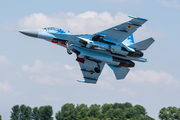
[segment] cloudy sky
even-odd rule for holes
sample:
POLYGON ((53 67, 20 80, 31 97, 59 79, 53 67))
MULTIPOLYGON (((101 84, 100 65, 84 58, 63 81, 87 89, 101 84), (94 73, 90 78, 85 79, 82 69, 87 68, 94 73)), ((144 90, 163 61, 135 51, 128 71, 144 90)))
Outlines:
POLYGON ((39 0, 39 1, 25 0, 11 1, 7 0, 0 3, 0 34, 1 36, 0 53, 0 113, 4 120, 9 119, 10 113, 12 106, 24 104, 33 107, 39 107, 45 105, 52 105, 55 114, 59 110, 63 104, 68 103, 80 104, 84 103, 89 105, 94 104, 115 103, 116 102, 120 103, 129 102, 134 105, 139 104, 145 107, 149 115, 158 120, 158 112, 163 107, 173 106, 180 107, 180 79, 179 72, 180 60, 179 49, 180 41, 179 37, 180 17, 180 2, 177 0, 95 0, 78 0, 74 1, 68 0, 63 1, 61 0, 39 0), (140 63, 136 62, 136 66, 130 72, 124 80, 117 81, 111 69, 106 65, 96 85, 79 83, 75 79, 82 79, 82 75, 74 54, 70 56, 67 54, 65 49, 46 41, 25 36, 19 33, 17 30, 29 28, 40 28, 54 26, 62 29, 69 30, 73 33, 77 34, 82 33, 95 33, 97 32, 129 20, 128 15, 135 15, 149 20, 134 34, 135 41, 143 40, 149 37, 153 37, 156 41, 145 53, 145 57, 148 59, 149 63, 140 63))

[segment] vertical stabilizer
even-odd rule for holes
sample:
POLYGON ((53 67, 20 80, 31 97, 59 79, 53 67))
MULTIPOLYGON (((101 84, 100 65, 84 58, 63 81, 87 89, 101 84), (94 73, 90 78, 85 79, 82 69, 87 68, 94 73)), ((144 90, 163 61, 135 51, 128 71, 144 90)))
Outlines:
POLYGON ((132 33, 128 38, 123 41, 123 45, 124 43, 127 47, 128 46, 132 44, 134 44, 134 38, 132 33))

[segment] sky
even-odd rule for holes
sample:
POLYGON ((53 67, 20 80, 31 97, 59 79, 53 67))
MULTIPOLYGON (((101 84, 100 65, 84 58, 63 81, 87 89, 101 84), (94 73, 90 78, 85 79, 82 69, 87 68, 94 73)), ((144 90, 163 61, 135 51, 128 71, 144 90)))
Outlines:
POLYGON ((19 105, 24 104, 31 107, 38 107, 46 105, 52 105, 54 114, 60 110, 62 105, 66 103, 72 103, 76 105, 83 103, 89 105, 93 104, 116 103, 114 102, 122 103, 129 102, 134 105, 138 104, 144 106, 151 117, 158 119, 159 110, 164 107, 173 106, 180 107, 180 82, 179 69, 180 63, 179 46, 180 42, 179 38, 180 16, 180 1, 176 0, 90 0, 78 0, 74 1, 68 0, 42 0, 36 1, 28 0, 8 1, 1 1, 0 8, 0 36, 1 34, 0 54, 0 114, 4 120, 10 119, 11 108, 15 105, 19 105), (75 79, 83 79, 78 62, 75 61, 76 57, 75 54, 68 55, 65 49, 57 45, 53 44, 41 39, 31 38, 20 34, 17 30, 32 28, 56 27, 70 31, 75 34, 85 33, 92 34, 122 23, 130 19, 128 15, 136 16, 148 19, 146 23, 134 33, 134 38, 136 42, 152 37, 156 40, 148 50, 144 52, 148 62, 144 63, 135 62, 136 66, 131 70, 124 80, 116 80, 113 71, 106 65, 96 85, 80 83, 75 79))

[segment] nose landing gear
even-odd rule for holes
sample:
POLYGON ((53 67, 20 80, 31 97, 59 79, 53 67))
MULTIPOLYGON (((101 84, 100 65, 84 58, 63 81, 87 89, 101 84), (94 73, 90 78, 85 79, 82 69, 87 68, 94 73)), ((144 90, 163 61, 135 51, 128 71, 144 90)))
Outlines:
POLYGON ((71 44, 69 44, 67 40, 66 42, 67 52, 70 56, 72 53, 69 48, 69 46, 73 45, 71 44))

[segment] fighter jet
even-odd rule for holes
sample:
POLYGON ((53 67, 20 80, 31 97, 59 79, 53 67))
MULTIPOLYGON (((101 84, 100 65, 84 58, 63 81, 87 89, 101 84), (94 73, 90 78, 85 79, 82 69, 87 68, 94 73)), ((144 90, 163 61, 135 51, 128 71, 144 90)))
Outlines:
POLYGON ((84 78, 84 80, 78 80, 76 81, 87 83, 91 83, 96 84, 105 64, 106 63, 113 71, 117 80, 125 78, 131 68, 135 66, 135 64, 133 61, 143 62, 147 62, 147 59, 143 57, 143 50, 145 50, 154 42, 154 38, 149 38, 139 42, 134 43, 133 33, 148 20, 143 18, 133 16, 129 16, 131 20, 121 24, 113 27, 94 34, 72 34, 71 32, 61 29, 53 27, 44 28, 40 29, 30 29, 20 30, 19 32, 28 36, 38 38, 44 39, 50 42, 61 46, 67 49, 67 53, 70 55, 73 53, 75 53, 77 57, 76 61, 79 62, 80 67, 84 78))

